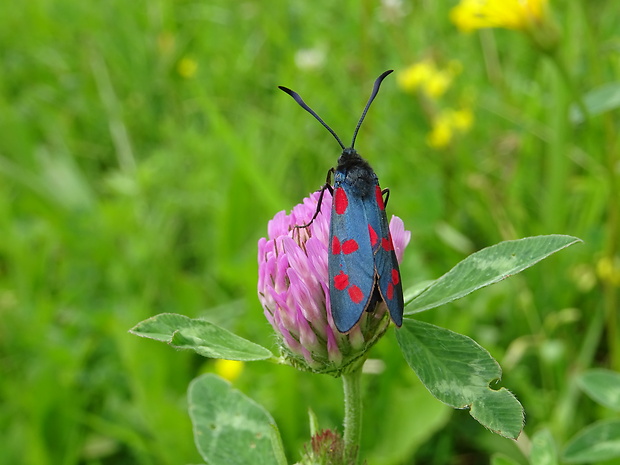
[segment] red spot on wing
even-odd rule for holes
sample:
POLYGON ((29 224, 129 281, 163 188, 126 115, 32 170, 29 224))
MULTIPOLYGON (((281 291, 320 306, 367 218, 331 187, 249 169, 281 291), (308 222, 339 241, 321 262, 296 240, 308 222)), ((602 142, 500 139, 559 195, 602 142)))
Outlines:
POLYGON ((370 224, 368 226, 371 245, 373 247, 374 247, 378 240, 378 236, 377 234, 370 224))
POLYGON ((386 251, 390 251, 394 250, 393 244, 390 236, 382 238, 382 246, 386 251))
POLYGON ((354 285, 349 288, 348 293, 349 291, 349 296, 354 303, 358 304, 363 301, 364 296, 363 291, 362 293, 361 289, 357 286, 354 285))
POLYGON ((393 285, 398 285, 400 281, 400 278, 398 270, 394 269, 393 268, 391 273, 392 277, 392 282, 395 284, 393 285))
POLYGON ((392 283, 389 283, 387 289, 387 294, 386 296, 388 300, 392 300, 394 295, 394 287, 392 283))
POLYGON ((378 206, 380 210, 384 210, 386 208, 385 207, 382 195, 381 188, 377 185, 375 188, 376 201, 378 206))
POLYGON ((342 271, 339 274, 334 277, 334 286, 337 290, 341 291, 345 289, 349 284, 349 276, 342 271))
POLYGON ((335 188, 334 198, 333 203, 334 201, 334 208, 336 213, 340 215, 345 213, 348 206, 348 199, 346 193, 343 188, 335 188))
POLYGON ((332 240, 331 251, 333 255, 337 255, 341 253, 341 245, 339 240, 337 236, 333 236, 332 240))
POLYGON ((342 244, 342 252, 345 254, 349 254, 354 252, 357 251, 359 247, 357 242, 353 239, 349 239, 342 244))

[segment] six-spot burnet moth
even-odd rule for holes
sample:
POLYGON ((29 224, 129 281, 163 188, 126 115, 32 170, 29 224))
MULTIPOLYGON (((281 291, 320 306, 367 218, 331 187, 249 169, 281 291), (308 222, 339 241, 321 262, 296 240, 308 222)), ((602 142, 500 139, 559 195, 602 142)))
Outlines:
POLYGON ((364 311, 372 311, 379 301, 384 301, 395 324, 400 327, 402 323, 404 305, 400 272, 389 229, 385 209, 389 195, 389 189, 382 191, 375 173, 367 161, 362 158, 354 148, 357 134, 371 104, 378 93, 382 80, 394 70, 387 70, 376 79, 371 95, 356 126, 350 147, 345 147, 338 135, 307 105, 297 93, 283 86, 278 87, 288 94, 326 128, 343 148, 336 167, 328 171, 326 184, 322 187, 317 209, 310 223, 299 227, 307 227, 318 215, 324 191, 328 189, 333 195, 330 229, 328 259, 329 290, 332 314, 337 330, 346 334, 360 319, 364 311), (333 187, 331 181, 332 173, 334 177, 333 187))

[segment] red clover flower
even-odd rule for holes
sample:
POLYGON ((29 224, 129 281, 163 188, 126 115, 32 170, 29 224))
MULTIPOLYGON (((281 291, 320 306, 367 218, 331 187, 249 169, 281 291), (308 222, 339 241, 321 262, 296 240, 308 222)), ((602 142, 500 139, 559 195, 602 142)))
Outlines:
MULTIPOLYGON (((326 189, 323 197, 320 212, 310 226, 303 228, 294 227, 309 223, 316 211, 320 192, 314 192, 288 214, 284 211, 277 213, 268 225, 268 238, 261 238, 258 243, 258 259, 259 265, 258 294, 266 317, 278 336, 283 359, 288 363, 303 370, 340 375, 356 361, 363 361, 367 350, 386 332, 390 321, 386 306, 382 301, 373 309, 363 314, 361 320, 346 334, 339 333, 333 322, 329 300, 328 269, 328 253, 329 231, 332 197, 326 189)), ((410 232, 405 230, 401 219, 393 216, 389 226, 398 261, 401 262, 404 250, 410 239, 410 232)))

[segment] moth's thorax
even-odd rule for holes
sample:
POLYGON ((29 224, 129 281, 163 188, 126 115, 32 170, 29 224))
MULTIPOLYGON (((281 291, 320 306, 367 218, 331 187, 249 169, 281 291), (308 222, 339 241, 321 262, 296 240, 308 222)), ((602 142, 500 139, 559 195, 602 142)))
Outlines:
POLYGON ((376 175, 368 162, 361 157, 355 149, 351 148, 345 148, 339 158, 334 180, 336 186, 345 183, 352 194, 360 198, 374 195, 375 191, 375 187, 378 183, 378 179, 376 175))

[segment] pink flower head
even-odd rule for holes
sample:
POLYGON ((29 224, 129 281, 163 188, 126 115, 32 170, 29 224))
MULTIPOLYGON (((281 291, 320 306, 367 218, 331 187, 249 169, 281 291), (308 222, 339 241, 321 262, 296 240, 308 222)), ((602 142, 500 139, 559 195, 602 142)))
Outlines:
MULTIPOLYGON (((283 211, 277 213, 268 225, 268 238, 261 238, 258 243, 258 295, 267 319, 274 329, 280 341, 283 356, 289 363, 302 369, 339 375, 345 367, 362 357, 387 329, 389 322, 386 305, 381 301, 373 311, 363 313, 359 323, 347 334, 340 333, 333 322, 329 300, 328 269, 329 228, 332 198, 327 189, 323 196, 320 212, 307 228, 295 228, 310 223, 317 209, 320 192, 314 192, 288 214, 283 211)), ((402 260, 403 252, 410 239, 410 232, 405 230, 401 219, 393 216, 389 226, 398 261, 402 260)))

